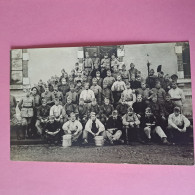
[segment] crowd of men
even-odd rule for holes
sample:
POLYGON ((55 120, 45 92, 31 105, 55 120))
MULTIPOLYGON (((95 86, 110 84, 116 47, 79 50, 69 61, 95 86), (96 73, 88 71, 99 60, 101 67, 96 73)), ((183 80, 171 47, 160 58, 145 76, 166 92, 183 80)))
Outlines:
POLYGON ((72 142, 76 144, 87 144, 93 141, 94 137, 100 135, 104 137, 104 140, 110 144, 129 144, 136 141, 143 144, 155 141, 165 144, 178 143, 188 143, 190 131, 192 130, 189 120, 183 114, 183 105, 185 98, 182 90, 177 85, 177 75, 164 75, 163 70, 158 70, 157 75, 153 69, 150 70, 147 78, 143 78, 141 72, 135 68, 135 66, 132 62, 128 71, 126 65, 119 62, 115 54, 112 54, 110 59, 107 53, 101 61, 96 52, 91 58, 86 51, 84 61, 82 66, 78 63, 75 64, 75 68, 71 71, 70 76, 63 68, 61 77, 53 76, 45 83, 40 79, 37 85, 29 89, 24 89, 26 95, 17 103, 13 95, 10 99, 10 110, 11 124, 21 128, 17 128, 17 139, 23 139, 40 136, 42 139, 46 139, 50 143, 60 144, 63 135, 68 134, 72 134, 72 142), (21 111, 16 113, 16 107, 21 111))

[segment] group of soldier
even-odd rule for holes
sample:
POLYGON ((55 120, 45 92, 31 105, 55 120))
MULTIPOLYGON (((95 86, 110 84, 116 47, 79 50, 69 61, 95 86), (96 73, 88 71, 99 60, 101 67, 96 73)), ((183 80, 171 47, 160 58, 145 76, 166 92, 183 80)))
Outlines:
POLYGON ((162 71, 158 70, 157 76, 152 68, 149 72, 148 77, 144 79, 140 71, 136 69, 133 63, 129 64, 131 69, 127 70, 126 65, 118 60, 115 54, 111 54, 111 59, 106 52, 104 58, 100 60, 96 52, 91 58, 86 51, 83 64, 76 63, 74 68, 69 75, 63 68, 61 77, 53 76, 45 83, 41 80, 32 89, 24 88, 25 95, 17 103, 14 96, 10 96, 10 111, 11 125, 17 127, 17 139, 25 139, 39 136, 51 143, 60 144, 63 135, 72 134, 72 142, 75 144, 87 144, 93 141, 94 136, 103 136, 106 143, 113 144, 129 144, 136 141, 143 144, 155 141, 162 143, 162 144, 187 143, 192 129, 190 122, 183 114, 183 105, 185 101, 185 97, 182 90, 177 85, 177 75, 170 76, 162 71))

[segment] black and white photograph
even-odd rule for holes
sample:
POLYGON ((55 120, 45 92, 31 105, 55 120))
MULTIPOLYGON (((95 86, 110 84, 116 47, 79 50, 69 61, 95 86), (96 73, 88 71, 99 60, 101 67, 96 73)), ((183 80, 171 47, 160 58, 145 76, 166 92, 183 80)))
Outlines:
POLYGON ((10 50, 10 159, 16 161, 74 162, 109 163, 145 164, 166 165, 194 165, 193 125, 190 56, 190 47, 188 42, 173 42, 167 43, 97 46, 18 49, 10 50))

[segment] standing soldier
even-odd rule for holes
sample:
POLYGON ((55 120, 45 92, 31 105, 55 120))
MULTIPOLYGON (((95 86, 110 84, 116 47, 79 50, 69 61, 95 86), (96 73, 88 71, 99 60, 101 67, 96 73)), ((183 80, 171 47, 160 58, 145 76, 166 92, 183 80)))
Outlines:
POLYGON ((89 57, 89 53, 87 52, 85 52, 85 58, 83 66, 83 70, 86 70, 90 73, 92 71, 93 67, 93 60, 89 57))
POLYGON ((21 112, 22 122, 22 127, 23 135, 27 137, 28 138, 32 136, 31 131, 30 133, 31 127, 31 122, 32 118, 34 115, 34 100, 32 96, 30 96, 30 90, 28 89, 24 89, 25 95, 20 101, 18 105, 18 109, 19 108, 21 112))

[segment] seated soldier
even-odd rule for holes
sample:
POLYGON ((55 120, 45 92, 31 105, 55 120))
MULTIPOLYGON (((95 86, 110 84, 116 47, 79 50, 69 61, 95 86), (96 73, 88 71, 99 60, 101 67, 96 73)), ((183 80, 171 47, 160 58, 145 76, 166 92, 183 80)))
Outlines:
POLYGON ((111 70, 110 69, 110 65, 108 63, 106 66, 101 68, 101 78, 103 78, 103 79, 107 77, 107 71, 111 70))
POLYGON ((97 103, 96 98, 93 98, 92 101, 91 108, 90 106, 89 113, 94 112, 96 115, 98 119, 99 116, 100 108, 98 104, 97 103))
POLYGON ((97 84, 101 87, 102 87, 103 81, 102 77, 101 79, 100 71, 97 71, 96 73, 96 77, 95 77, 97 81, 97 84))
POLYGON ((71 114, 70 112, 70 119, 65 123, 64 124, 62 127, 62 128, 64 131, 65 136, 67 134, 73 135, 72 136, 72 141, 73 143, 78 141, 78 140, 82 133, 82 128, 83 130, 82 124, 78 121, 80 120, 76 120, 76 115, 73 111, 71 114))
POLYGON ((139 70, 138 72, 134 82, 131 82, 131 87, 132 89, 136 89, 141 88, 141 83, 143 80, 142 76, 141 78, 141 73, 139 70))
POLYGON ((129 71, 130 79, 131 84, 133 84, 133 80, 134 82, 136 77, 137 77, 138 71, 135 67, 135 64, 134 63, 130 63, 130 67, 129 71))
POLYGON ((111 88, 111 89, 113 93, 114 98, 114 102, 116 105, 119 101, 121 97, 121 93, 126 89, 126 83, 125 85, 124 81, 121 80, 121 76, 119 74, 117 77, 117 81, 114 82, 111 88))
POLYGON ((78 108, 78 114, 79 120, 81 123, 83 127, 84 127, 89 117, 89 112, 88 108, 84 103, 84 102, 83 98, 80 98, 78 108))
POLYGON ((92 85, 90 89, 94 92, 95 97, 99 105, 100 103, 101 105, 101 97, 102 99, 101 95, 102 89, 97 83, 97 79, 95 78, 93 78, 92 83, 92 85))
POLYGON ((71 85, 75 86, 75 77, 74 77, 71 75, 69 75, 68 80, 68 82, 67 82, 69 86, 71 85))
POLYGON ((121 97, 124 98, 124 99, 126 103, 127 104, 132 107, 133 104, 136 100, 136 94, 135 96, 134 91, 130 88, 130 84, 128 81, 126 84, 127 89, 126 89, 122 92, 121 97))
POLYGON ((136 103, 135 101, 132 106, 134 110, 134 111, 137 115, 140 120, 141 116, 142 118, 145 112, 145 108, 146 110, 147 105, 142 99, 142 95, 140 94, 138 94, 136 99, 136 103))
POLYGON ((183 92, 183 90, 178 87, 176 82, 174 81, 173 80, 171 87, 171 89, 167 92, 170 94, 171 98, 172 102, 173 100, 174 106, 177 106, 181 108, 181 112, 183 112, 183 104, 185 100, 185 96, 183 92))
POLYGON ((83 82, 82 81, 82 73, 83 72, 79 71, 78 70, 77 75, 74 79, 74 84, 75 84, 79 81, 83 82))
POLYGON ((108 120, 106 124, 106 134, 108 138, 110 143, 113 144, 119 142, 119 143, 123 143, 125 142, 121 139, 120 139, 122 136, 122 129, 123 125, 122 124, 122 120, 120 116, 118 116, 118 114, 117 110, 115 110, 111 113, 113 114, 108 118, 108 120))
POLYGON ((157 80, 155 86, 156 87, 151 90, 151 93, 156 95, 157 96, 157 100, 158 104, 164 105, 166 92, 165 91, 161 86, 161 85, 160 81, 157 80))
POLYGON ((146 79, 146 83, 147 87, 151 89, 155 87, 156 79, 157 81, 157 76, 153 74, 155 73, 154 70, 155 69, 151 69, 149 72, 149 75, 146 79))
POLYGON ((60 128, 61 126, 59 122, 54 119, 56 118, 52 115, 50 115, 49 118, 49 120, 46 125, 44 130, 46 134, 46 139, 49 145, 50 144, 54 143, 55 145, 59 145, 58 144, 60 141, 60 133, 61 129, 60 128))
POLYGON ((124 97, 122 97, 120 101, 116 107, 116 109, 118 112, 119 116, 121 116, 121 117, 126 114, 129 107, 129 106, 125 101, 124 97))
POLYGON ((133 108, 129 107, 127 113, 122 117, 122 121, 124 128, 125 143, 128 145, 130 144, 130 141, 134 141, 134 140, 138 141, 142 143, 140 127, 140 121, 135 113, 134 114, 133 108))
POLYGON ((114 52, 111 56, 111 69, 113 66, 117 66, 118 68, 119 64, 120 64, 118 59, 116 57, 114 52))
POLYGON ((141 88, 136 89, 136 93, 138 96, 138 94, 142 95, 143 101, 145 101, 148 106, 150 102, 150 97, 151 93, 149 88, 146 87, 146 85, 145 81, 142 81, 141 84, 141 88))
POLYGON ((46 99, 42 99, 42 105, 38 108, 37 113, 37 118, 35 126, 36 126, 38 133, 42 138, 44 133, 43 131, 44 127, 46 124, 47 123, 50 112, 50 106, 47 105, 46 99))
POLYGON ((78 109, 77 105, 72 103, 72 101, 71 97, 68 96, 67 98, 67 102, 64 106, 65 114, 65 121, 63 122, 66 122, 70 116, 71 113, 73 112, 77 114, 78 114, 78 109))
POLYGON ((151 101, 148 107, 150 107, 153 114, 157 120, 159 126, 160 126, 166 122, 166 119, 164 113, 164 107, 163 105, 158 103, 157 101, 157 97, 156 94, 153 94, 151 97, 151 101))
POLYGON ((80 97, 81 98, 85 99, 84 100, 84 102, 87 106, 89 110, 90 109, 93 97, 94 99, 95 97, 94 92, 90 89, 89 88, 89 83, 85 83, 85 89, 81 92, 80 97))
POLYGON ((176 106, 173 113, 169 115, 168 120, 168 125, 167 129, 168 137, 172 143, 178 143, 187 144, 189 140, 189 134, 190 134, 192 130, 190 126, 190 121, 182 114, 181 113, 181 108, 176 106))
POLYGON ((88 137, 90 134, 91 138, 94 138, 96 136, 100 135, 104 137, 105 140, 106 137, 105 128, 103 124, 101 123, 99 119, 96 118, 96 114, 93 112, 89 115, 91 115, 90 119, 87 122, 85 126, 85 128, 83 132, 83 144, 88 144, 88 137))
POLYGON ((72 101, 73 104, 78 104, 79 98, 79 97, 76 91, 75 90, 74 85, 71 84, 70 87, 70 91, 66 93, 64 100, 65 100, 64 104, 67 103, 67 97, 70 97, 72 101))
POLYGON ((62 93, 64 97, 69 90, 70 92, 70 87, 68 83, 67 82, 66 78, 62 78, 61 83, 58 87, 58 89, 61 93, 62 91, 62 93))
POLYGON ((106 99, 105 98, 109 99, 109 100, 111 104, 114 103, 113 93, 112 92, 110 88, 109 90, 107 83, 105 83, 103 84, 102 95, 102 100, 106 99))
POLYGON ((57 99, 55 98, 59 99, 59 103, 62 105, 63 100, 64 96, 63 98, 63 93, 62 92, 58 90, 58 86, 56 84, 54 87, 54 91, 53 92, 52 91, 53 99, 57 99))
POLYGON ((37 88, 39 96, 40 94, 40 97, 42 93, 45 92, 44 85, 42 80, 39 80, 37 88))
POLYGON ((54 116, 54 120, 58 122, 60 122, 60 124, 63 124, 64 122, 64 118, 65 112, 62 105, 58 104, 60 103, 58 98, 56 98, 55 101, 55 105, 53 105, 50 109, 50 116, 54 116))
POLYGON ((107 83, 107 87, 111 89, 112 86, 115 81, 115 78, 111 76, 111 71, 109 70, 107 70, 107 75, 103 80, 103 84, 106 83, 107 83))
POLYGON ((112 103, 111 105, 109 99, 105 98, 104 100, 104 104, 100 107, 101 113, 106 116, 106 120, 107 119, 111 116, 114 109, 112 103))
POLYGON ((48 87, 46 84, 45 89, 45 93, 44 91, 41 95, 42 100, 44 98, 46 100, 46 104, 50 106, 54 105, 54 101, 53 97, 52 92, 50 92, 48 87))
POLYGON ((161 85, 163 89, 167 92, 171 89, 171 80, 169 74, 166 74, 164 77, 164 81, 161 85))
POLYGON ((169 115, 173 113, 174 108, 174 104, 171 99, 171 97, 169 93, 166 93, 165 98, 165 102, 163 106, 164 108, 164 113, 166 118, 168 119, 169 115))
POLYGON ((151 108, 147 107, 145 111, 145 114, 141 120, 141 125, 144 130, 144 132, 146 136, 146 140, 147 142, 151 142, 151 139, 156 136, 158 136, 163 144, 169 144, 168 140, 167 142, 167 137, 163 130, 162 129, 158 124, 156 118, 153 114, 151 108))
POLYGON ((76 82, 75 91, 78 95, 79 98, 81 93, 84 89, 82 85, 82 82, 79 80, 76 82))
POLYGON ((117 80, 117 76, 121 73, 120 72, 117 65, 115 65, 111 68, 113 69, 112 75, 115 79, 116 80, 117 80))

